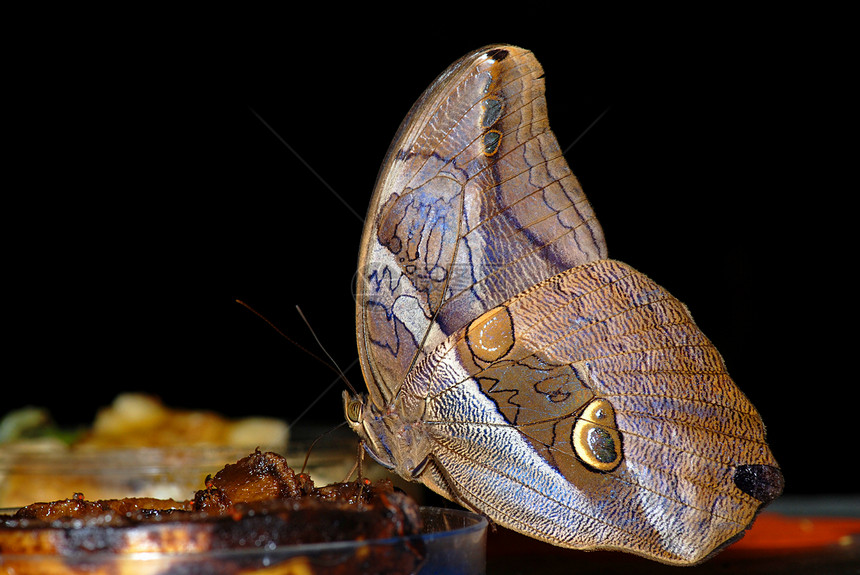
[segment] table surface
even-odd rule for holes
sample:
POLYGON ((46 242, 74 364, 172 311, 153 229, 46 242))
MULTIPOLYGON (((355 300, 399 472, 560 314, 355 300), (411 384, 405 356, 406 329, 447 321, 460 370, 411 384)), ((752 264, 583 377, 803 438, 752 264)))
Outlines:
POLYGON ((783 497, 762 512, 745 537, 703 564, 681 569, 627 554, 607 552, 586 552, 563 549, 542 543, 501 528, 488 532, 487 575, 554 574, 576 575, 595 574, 603 575, 660 574, 679 573, 695 575, 737 573, 745 575, 770 574, 816 574, 839 575, 860 573, 860 495, 833 497, 783 497))

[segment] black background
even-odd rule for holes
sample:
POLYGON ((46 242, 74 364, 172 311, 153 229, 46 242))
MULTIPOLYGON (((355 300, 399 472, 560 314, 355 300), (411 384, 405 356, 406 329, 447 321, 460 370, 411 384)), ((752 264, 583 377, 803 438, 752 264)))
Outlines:
MULTIPOLYGON (((385 149, 412 103, 440 72, 464 53, 491 42, 510 42, 533 50, 545 68, 551 124, 570 164, 604 226, 611 257, 627 262, 652 277, 687 304, 700 326, 720 349, 736 382, 759 409, 768 427, 770 444, 785 469, 788 493, 847 492, 857 489, 842 466, 854 453, 853 297, 852 258, 838 254, 847 249, 856 145, 849 137, 839 34, 809 35, 838 21, 728 15, 636 15, 624 26, 608 15, 532 13, 505 19, 515 25, 504 28, 452 10, 390 20, 368 13, 346 15, 347 25, 334 25, 319 15, 266 15, 127 31, 122 24, 56 38, 42 33, 20 49, 8 71, 6 115, 14 150, 8 153, 4 217, 4 398, 0 413, 25 404, 48 405, 64 424, 87 422, 120 391, 145 390, 176 406, 214 409, 232 416, 264 414, 295 421, 336 377, 234 300, 241 299, 315 354, 320 352, 294 308, 299 305, 322 342, 356 387, 364 387, 356 361, 352 281, 365 211, 385 149)), ((339 382, 301 420, 337 423, 342 419, 339 382)))

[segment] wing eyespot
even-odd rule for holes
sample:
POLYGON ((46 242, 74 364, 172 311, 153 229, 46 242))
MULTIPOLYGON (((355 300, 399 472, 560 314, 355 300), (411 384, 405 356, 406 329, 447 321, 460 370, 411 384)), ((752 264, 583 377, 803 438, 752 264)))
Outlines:
POLYGON ((615 414, 612 405, 605 399, 597 398, 587 405, 584 411, 578 418, 571 434, 571 439, 575 454, 586 466, 595 471, 602 472, 609 472, 617 468, 623 458, 623 454, 621 436, 617 429, 615 414))
POLYGON ((498 361, 508 354, 515 342, 513 323, 509 310, 505 306, 500 306, 489 311, 472 321, 466 333, 466 342, 469 350, 474 360, 484 365, 498 361))
POLYGON ((501 98, 494 96, 486 97, 482 102, 482 106, 483 112, 481 116, 481 124, 483 128, 490 128, 498 121, 502 114, 504 106, 501 98))
POLYGON ((483 137, 483 151, 484 155, 489 157, 495 155, 501 145, 502 133, 498 130, 493 130, 486 131, 483 137))

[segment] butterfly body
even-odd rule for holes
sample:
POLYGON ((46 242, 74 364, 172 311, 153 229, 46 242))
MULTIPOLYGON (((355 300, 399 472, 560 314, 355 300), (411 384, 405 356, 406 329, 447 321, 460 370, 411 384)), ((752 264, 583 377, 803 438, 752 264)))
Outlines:
POLYGON ((344 397, 347 418, 371 455, 383 465, 513 529, 564 547, 625 550, 670 563, 696 563, 743 532, 759 508, 781 492, 782 476, 766 444, 761 418, 728 376, 720 354, 695 325, 686 307, 649 278, 623 263, 607 259, 603 233, 546 120, 542 69, 529 52, 510 46, 492 46, 469 54, 443 73, 415 105, 396 136, 378 180, 362 242, 357 288, 358 345, 369 396, 344 397))

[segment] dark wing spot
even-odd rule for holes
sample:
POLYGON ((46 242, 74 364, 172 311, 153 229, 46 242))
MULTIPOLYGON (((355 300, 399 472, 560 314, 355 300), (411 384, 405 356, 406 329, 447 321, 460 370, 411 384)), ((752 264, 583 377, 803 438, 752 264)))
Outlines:
POLYGON ((594 427, 587 431, 587 442, 593 453, 596 459, 602 463, 613 463, 617 457, 617 449, 614 441, 611 435, 605 429, 594 427))
POLYGON ((744 492, 765 504, 769 503, 775 499, 782 493, 784 485, 784 478, 781 470, 773 466, 757 464, 753 465, 742 465, 737 468, 733 478, 735 485, 744 492))
POLYGON ((487 156, 491 156, 495 154, 499 147, 502 135, 498 130, 490 130, 485 133, 483 138, 484 150, 484 154, 487 156))
POLYGON ((487 98, 484 102, 484 113, 482 117, 482 124, 484 128, 489 128, 499 119, 502 109, 501 101, 495 98, 487 98))
POLYGON ((506 50, 501 48, 497 48, 489 51, 485 54, 486 56, 495 60, 495 61, 499 61, 504 60, 508 56, 509 52, 506 50))

